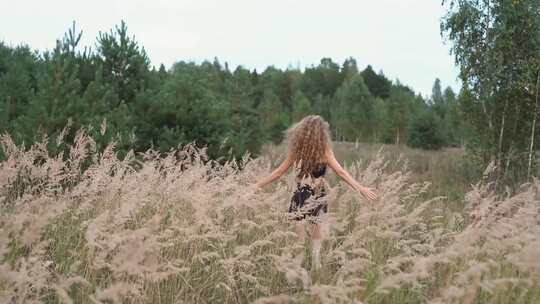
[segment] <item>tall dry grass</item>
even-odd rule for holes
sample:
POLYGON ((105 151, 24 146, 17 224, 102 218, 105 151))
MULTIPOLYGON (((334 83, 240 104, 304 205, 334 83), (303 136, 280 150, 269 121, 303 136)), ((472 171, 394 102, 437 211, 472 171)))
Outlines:
POLYGON ((191 146, 162 155, 152 151, 137 155, 129 154, 122 160, 117 159, 113 144, 99 153, 94 142, 82 129, 66 155, 48 155, 45 140, 26 150, 14 144, 7 134, 0 139, 7 159, 0 163, 0 303, 251 303, 534 303, 540 301, 540 211, 538 193, 540 181, 524 185, 516 195, 495 195, 489 183, 478 182, 465 194, 461 209, 449 208, 447 198, 428 195, 430 183, 415 181, 404 159, 385 160, 381 153, 368 162, 349 163, 348 170, 362 183, 377 189, 380 199, 377 203, 367 203, 342 183, 332 181, 330 213, 324 220, 327 234, 322 251, 323 268, 311 270, 309 244, 299 244, 285 213, 294 185, 294 174, 290 174, 269 190, 253 192, 249 185, 271 169, 272 156, 222 164, 208 161, 203 150, 191 146))

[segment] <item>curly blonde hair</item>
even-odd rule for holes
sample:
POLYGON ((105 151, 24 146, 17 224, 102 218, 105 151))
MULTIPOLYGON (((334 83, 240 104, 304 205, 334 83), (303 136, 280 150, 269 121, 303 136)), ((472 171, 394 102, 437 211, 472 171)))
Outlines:
POLYGON ((321 117, 316 114, 307 116, 287 130, 286 135, 288 146, 288 151, 294 161, 295 167, 299 170, 298 175, 301 178, 308 176, 320 165, 325 162, 325 152, 327 148, 331 146, 331 141, 329 128, 329 124, 321 117))

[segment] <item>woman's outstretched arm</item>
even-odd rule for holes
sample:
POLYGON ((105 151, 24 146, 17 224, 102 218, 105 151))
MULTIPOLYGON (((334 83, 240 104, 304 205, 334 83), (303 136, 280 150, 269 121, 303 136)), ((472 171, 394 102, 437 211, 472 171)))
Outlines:
POLYGON ((263 187, 268 184, 272 182, 280 177, 290 168, 293 163, 292 157, 289 153, 286 159, 285 159, 281 165, 277 168, 268 176, 257 182, 256 186, 259 187, 263 187))
POLYGON ((328 164, 336 173, 339 176, 350 186, 361 194, 366 198, 373 201, 377 199, 377 195, 370 189, 361 185, 353 178, 350 175, 339 163, 336 158, 332 150, 329 147, 326 151, 326 156, 328 164))

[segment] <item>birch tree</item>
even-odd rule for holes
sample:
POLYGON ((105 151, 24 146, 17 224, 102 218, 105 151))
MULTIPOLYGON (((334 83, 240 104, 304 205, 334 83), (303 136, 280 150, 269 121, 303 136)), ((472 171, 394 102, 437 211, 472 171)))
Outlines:
POLYGON ((460 70, 459 76, 462 82, 462 106, 472 132, 467 145, 484 163, 493 162, 497 165, 498 181, 517 181, 529 175, 533 167, 531 145, 534 141, 536 123, 535 118, 537 109, 533 92, 536 82, 537 60, 540 56, 540 3, 536 0, 447 0, 442 2, 447 9, 447 14, 443 19, 441 25, 441 33, 451 44, 451 51, 460 70))

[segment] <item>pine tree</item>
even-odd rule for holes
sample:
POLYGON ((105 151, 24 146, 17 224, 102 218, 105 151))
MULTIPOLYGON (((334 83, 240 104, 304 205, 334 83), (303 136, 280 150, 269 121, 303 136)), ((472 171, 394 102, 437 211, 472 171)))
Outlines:
POLYGON ((275 143, 279 143, 283 138, 283 131, 285 131, 289 124, 289 120, 284 110, 284 108, 278 96, 270 89, 265 89, 262 100, 258 107, 258 111, 261 115, 263 125, 269 140, 275 143))
POLYGON ((345 81, 335 94, 334 100, 331 111, 331 122, 334 126, 337 137, 344 140, 355 141, 358 139, 366 141, 372 138, 372 129, 371 127, 375 120, 373 99, 368 89, 363 80, 362 76, 358 74, 349 81, 345 81))
POLYGON ((26 112, 31 99, 34 98, 36 87, 35 74, 38 67, 38 57, 26 46, 18 46, 14 48, 9 47, 0 42, 0 133, 7 131, 11 133, 18 133, 13 127, 13 121, 26 112))
POLYGON ((314 114, 315 112, 309 99, 299 90, 294 94, 293 101, 293 107, 291 117, 293 122, 294 121, 299 121, 304 117, 311 114, 314 114))
POLYGON ((385 77, 382 71, 378 74, 375 73, 371 65, 368 65, 361 73, 365 83, 369 89, 371 94, 375 97, 379 97, 385 99, 389 97, 390 95, 391 82, 385 77))
MULTIPOLYGON (((137 91, 145 89, 148 81, 150 61, 144 49, 138 45, 134 37, 129 38, 126 25, 123 20, 120 25, 116 27, 108 33, 99 32, 97 51, 103 62, 103 66, 104 78, 111 83, 112 83, 116 93, 119 95, 118 102, 124 102, 129 103, 133 101, 137 91)), ((117 105, 109 105, 113 108, 117 105)))

